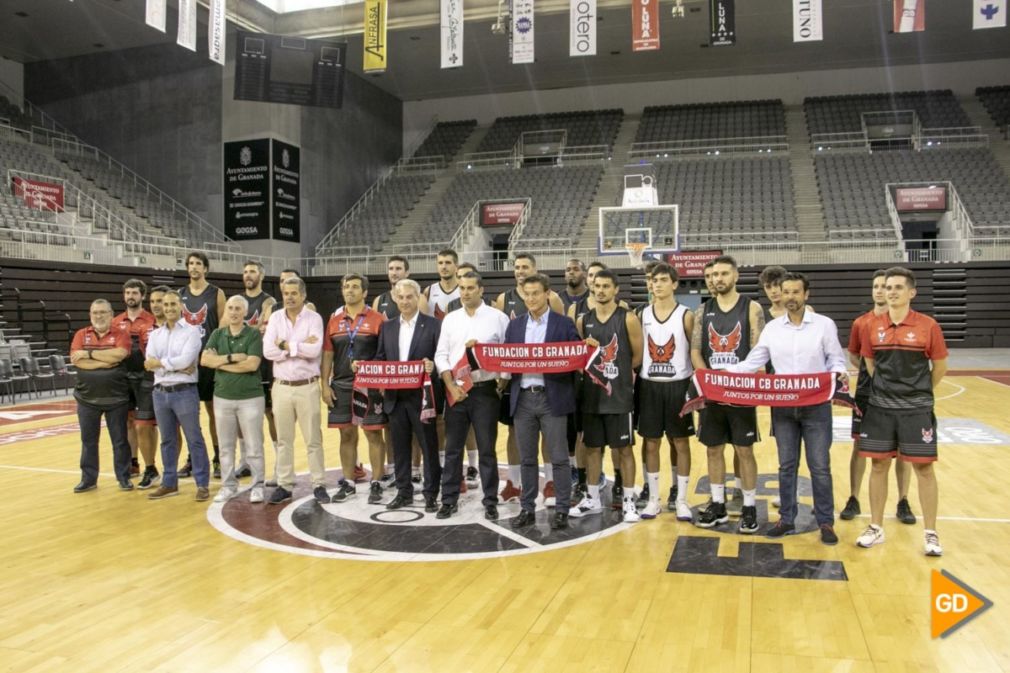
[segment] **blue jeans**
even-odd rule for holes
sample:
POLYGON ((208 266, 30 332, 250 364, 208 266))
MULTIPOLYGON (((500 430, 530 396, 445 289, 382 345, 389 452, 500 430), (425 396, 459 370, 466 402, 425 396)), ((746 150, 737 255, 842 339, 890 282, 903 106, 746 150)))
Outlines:
POLYGON ((818 405, 802 407, 772 407, 772 412, 779 459, 779 490, 781 501, 781 520, 787 524, 794 524, 797 513, 797 477, 799 465, 801 439, 805 447, 807 463, 811 476, 814 504, 814 514, 818 525, 834 524, 834 506, 832 477, 830 467, 830 449, 832 441, 832 411, 830 402, 818 405))
POLYGON ((189 451, 195 480, 197 487, 209 487, 209 461, 206 447, 200 427, 200 402, 196 384, 178 391, 168 392, 155 388, 153 395, 155 413, 161 438, 161 449, 163 465, 162 485, 168 487, 176 487, 178 483, 177 473, 179 449, 177 443, 177 428, 181 426, 189 451))

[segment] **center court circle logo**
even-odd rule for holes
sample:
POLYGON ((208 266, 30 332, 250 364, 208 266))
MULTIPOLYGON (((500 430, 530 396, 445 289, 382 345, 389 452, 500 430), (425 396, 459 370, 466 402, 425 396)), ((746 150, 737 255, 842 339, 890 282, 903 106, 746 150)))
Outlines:
MULTIPOLYGON (((415 484, 415 499, 411 506, 397 510, 387 510, 384 505, 395 496, 395 489, 384 489, 382 504, 368 504, 368 484, 357 484, 357 494, 345 502, 320 505, 311 496, 311 485, 306 475, 299 475, 295 487, 296 499, 282 506, 248 503, 248 489, 226 503, 214 503, 208 510, 208 519, 215 528, 234 539, 263 548, 317 557, 377 561, 442 561, 479 559, 534 553, 590 542, 627 529, 619 514, 606 507, 601 514, 569 519, 569 528, 553 531, 549 524, 555 509, 543 507, 542 478, 537 503, 536 524, 514 530, 510 522, 521 512, 518 503, 498 503, 499 520, 485 520, 481 487, 471 488, 458 499, 459 512, 448 519, 437 519, 435 513, 425 512, 419 484, 415 484)), ((336 470, 327 473, 327 484, 336 484, 341 472, 336 470)), ((499 466, 500 485, 505 485, 505 470, 499 466)))

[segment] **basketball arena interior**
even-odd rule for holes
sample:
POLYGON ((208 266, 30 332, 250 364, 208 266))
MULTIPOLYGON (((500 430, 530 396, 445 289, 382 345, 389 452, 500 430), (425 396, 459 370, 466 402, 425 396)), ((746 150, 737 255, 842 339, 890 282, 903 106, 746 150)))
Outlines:
MULTIPOLYGON (((1 0, 0 10, 0 478, 8 495, 7 540, 1 553, 0 669, 7 671, 441 671, 877 671, 1010 672, 1010 519, 1002 475, 1010 473, 1010 32, 1005 0, 462 0, 1 0), (619 298, 634 308, 652 300, 642 264, 662 260, 676 271, 675 301, 702 315, 713 291, 702 278, 704 263, 732 256, 740 295, 770 309, 761 274, 772 265, 804 276, 809 305, 832 322, 844 352, 856 318, 872 310, 876 270, 905 267, 915 286, 910 308, 936 321, 949 353, 924 442, 934 442, 941 556, 924 550, 919 481, 908 476, 912 521, 897 511, 893 478, 883 520, 887 544, 856 546, 870 520, 871 467, 853 487, 851 411, 834 405, 829 456, 835 518, 853 495, 864 510, 833 521, 838 545, 822 544, 815 515, 816 481, 800 462, 795 535, 765 536, 778 519, 780 459, 768 406, 757 407, 755 535, 740 535, 737 518, 709 528, 695 525, 711 494, 705 448, 694 435, 686 521, 665 500, 679 482, 664 441, 659 451, 662 513, 631 523, 613 490, 618 462, 602 451, 604 511, 556 526, 552 480, 541 465, 532 524, 518 528, 519 499, 501 500, 492 519, 475 476, 445 521, 419 499, 397 511, 367 500, 368 479, 347 502, 313 499, 317 479, 301 433, 294 442, 294 497, 279 507, 250 499, 252 480, 241 479, 236 496, 203 502, 193 478, 179 478, 179 497, 152 503, 142 489, 117 487, 111 436, 100 430, 98 482, 82 479, 81 376, 75 336, 93 324, 96 299, 124 312, 124 281, 187 289, 192 252, 206 260, 206 280, 229 297, 244 293, 247 261, 260 262, 263 292, 288 306, 281 271, 295 271, 324 324, 342 309, 345 274, 363 276, 367 306, 392 288, 386 265, 395 256, 424 291, 439 286, 444 251, 474 266, 486 301, 527 287, 512 265, 524 253, 560 296, 572 259, 612 269, 619 298)), ((341 436, 322 409, 322 449, 329 492, 343 482, 341 436)), ((514 478, 504 424, 492 444, 503 486, 514 478)), ((352 427, 362 467, 373 473, 365 430, 352 427)), ((641 440, 632 436, 639 478, 624 493, 643 488, 641 440)), ((263 450, 268 479, 278 457, 269 437, 263 450)), ((200 424, 209 442, 212 420, 201 410, 200 424)))

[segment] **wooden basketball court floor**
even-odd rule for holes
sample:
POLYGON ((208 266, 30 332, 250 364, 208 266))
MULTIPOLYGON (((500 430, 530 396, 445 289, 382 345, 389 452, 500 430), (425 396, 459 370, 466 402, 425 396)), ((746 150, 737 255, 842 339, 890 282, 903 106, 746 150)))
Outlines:
MULTIPOLYGON (((329 544, 324 537, 341 534, 340 507, 297 501, 309 491, 302 485, 287 510, 286 532, 307 514, 317 545, 280 532, 281 545, 255 538, 258 521, 286 519, 241 496, 226 508, 193 502, 193 481, 182 481, 182 496, 152 503, 143 492, 120 493, 110 472, 111 450, 103 439, 103 473, 98 490, 76 496, 78 446, 73 404, 22 405, 0 411, 0 475, 7 504, 0 555, 0 669, 7 671, 580 671, 1010 671, 1010 513, 1006 475, 1010 473, 1010 372, 984 369, 1007 361, 991 357, 977 370, 947 377, 938 390, 940 533, 946 555, 927 559, 922 552, 922 528, 886 519, 887 543, 866 551, 853 546, 869 519, 837 523, 840 545, 825 548, 814 532, 773 541, 695 528, 665 511, 658 519, 625 526, 605 512, 599 532, 552 546, 543 514, 538 523, 541 544, 513 535, 506 519, 517 514, 517 505, 502 506, 502 527, 478 524, 479 495, 468 493, 469 525, 418 531, 403 525, 361 520, 379 531, 362 535, 359 550, 329 544), (930 638, 930 570, 945 569, 995 602, 994 608, 945 639, 930 638), (468 556, 468 544, 488 544, 484 531, 501 534, 491 553, 468 556), (675 547, 682 542, 696 551, 676 560, 675 547)), ((848 459, 852 442, 841 439, 832 448, 836 509, 848 496, 848 459)), ((773 479, 777 468, 773 440, 758 444, 759 471, 773 479)), ((695 445, 691 504, 707 499, 693 487, 705 470, 704 451, 695 445)), ((324 431, 328 467, 337 463, 337 434, 324 431)), ((845 435, 847 416, 836 408, 836 439, 845 435)), ((671 484, 666 456, 661 471, 663 493, 671 484)), ((914 481, 910 492, 914 512, 920 513, 914 481)), ((887 512, 893 513, 895 501, 892 477, 887 512)), ((298 470, 305 472, 304 451, 298 450, 298 470)), ((868 512, 866 479, 860 499, 868 512)), ((768 412, 761 410, 763 432, 767 432, 768 412)), ((760 495, 762 515, 771 495, 760 495)), ((505 460, 503 432, 498 455, 505 460)))

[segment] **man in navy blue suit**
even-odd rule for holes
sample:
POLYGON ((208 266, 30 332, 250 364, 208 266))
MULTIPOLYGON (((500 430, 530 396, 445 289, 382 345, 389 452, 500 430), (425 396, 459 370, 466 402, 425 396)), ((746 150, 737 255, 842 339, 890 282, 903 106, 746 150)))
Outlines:
MULTIPOLYGON (((567 433, 567 416, 575 411, 574 375, 570 372, 559 374, 522 374, 513 376, 510 385, 511 408, 521 463, 521 513, 511 522, 514 529, 527 526, 535 522, 535 502, 539 484, 538 463, 541 432, 553 467, 556 502, 551 527, 555 529, 567 528, 571 486, 567 433)), ((551 294, 549 280, 544 274, 534 274, 523 281, 522 289, 528 313, 511 320, 506 331, 505 343, 543 343, 581 341, 572 319, 550 310, 549 301, 551 294)))
MULTIPOLYGON (((423 453, 425 510, 429 512, 436 512, 441 473, 435 422, 433 417, 427 424, 421 421, 423 389, 407 390, 385 390, 382 409, 388 417, 392 441, 397 495, 386 505, 387 509, 397 509, 410 505, 413 498, 413 486, 411 480, 412 434, 417 440, 423 453)), ((424 360, 426 371, 430 374, 434 368, 434 356, 440 333, 441 323, 439 319, 420 313, 418 309, 421 292, 419 285, 411 279, 402 279, 395 284, 391 293, 399 311, 399 316, 383 323, 375 360, 398 361, 424 360)))

